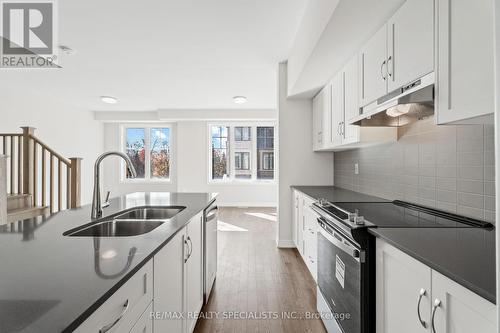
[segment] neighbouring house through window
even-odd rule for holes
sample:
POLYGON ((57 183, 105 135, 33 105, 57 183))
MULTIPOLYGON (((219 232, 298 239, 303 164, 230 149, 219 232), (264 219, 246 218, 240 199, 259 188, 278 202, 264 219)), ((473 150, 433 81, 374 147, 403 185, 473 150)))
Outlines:
POLYGON ((270 125, 263 126, 246 124, 209 124, 210 142, 210 151, 209 164, 211 179, 213 181, 226 180, 224 181, 237 180, 274 180, 274 126, 270 125))
MULTIPOLYGON (((125 151, 131 160, 137 172, 137 178, 145 180, 169 180, 170 176, 171 162, 171 127, 143 127, 124 127, 125 151)), ((126 174, 126 178, 131 179, 130 175, 126 174)))

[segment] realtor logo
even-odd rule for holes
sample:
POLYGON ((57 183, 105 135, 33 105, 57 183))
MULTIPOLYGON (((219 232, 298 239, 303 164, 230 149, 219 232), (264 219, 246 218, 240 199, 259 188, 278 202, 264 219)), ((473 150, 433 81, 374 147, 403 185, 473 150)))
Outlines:
POLYGON ((1 35, 2 39, 1 48, 1 57, 0 68, 49 68, 60 67, 56 65, 55 29, 56 25, 55 16, 55 5, 54 0, 36 1, 24 2, 12 0, 0 0, 1 25, 1 35))

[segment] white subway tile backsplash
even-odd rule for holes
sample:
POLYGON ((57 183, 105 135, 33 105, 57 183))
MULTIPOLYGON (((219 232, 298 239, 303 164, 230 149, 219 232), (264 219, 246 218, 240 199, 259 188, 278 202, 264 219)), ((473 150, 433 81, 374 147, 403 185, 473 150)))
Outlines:
POLYGON ((434 124, 434 117, 398 128, 399 141, 388 144, 335 153, 335 181, 338 186, 390 199, 401 199, 477 218, 485 218, 493 222, 495 217, 494 127, 490 125, 454 125, 438 126, 434 124), (354 163, 359 163, 360 175, 354 175, 354 163))

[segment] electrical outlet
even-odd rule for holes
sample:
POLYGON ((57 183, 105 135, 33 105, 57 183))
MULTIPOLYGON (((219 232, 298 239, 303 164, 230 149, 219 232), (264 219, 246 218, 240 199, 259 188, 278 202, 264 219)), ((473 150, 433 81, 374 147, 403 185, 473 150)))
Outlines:
POLYGON ((359 167, 358 163, 355 163, 354 166, 354 174, 357 175, 359 174, 359 167))

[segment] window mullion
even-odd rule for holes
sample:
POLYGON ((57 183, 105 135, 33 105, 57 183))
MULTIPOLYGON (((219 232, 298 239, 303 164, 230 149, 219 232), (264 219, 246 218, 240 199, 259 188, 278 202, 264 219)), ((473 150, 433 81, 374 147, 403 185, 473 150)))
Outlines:
POLYGON ((150 180, 151 178, 151 167, 150 162, 151 156, 150 147, 151 149, 150 140, 151 140, 150 133, 150 128, 146 127, 145 130, 145 179, 150 180))
POLYGON ((252 181, 257 179, 257 164, 258 166, 257 159, 258 158, 257 151, 257 126, 252 126, 251 129, 252 147, 250 159, 251 165, 252 174, 251 177, 252 181))

